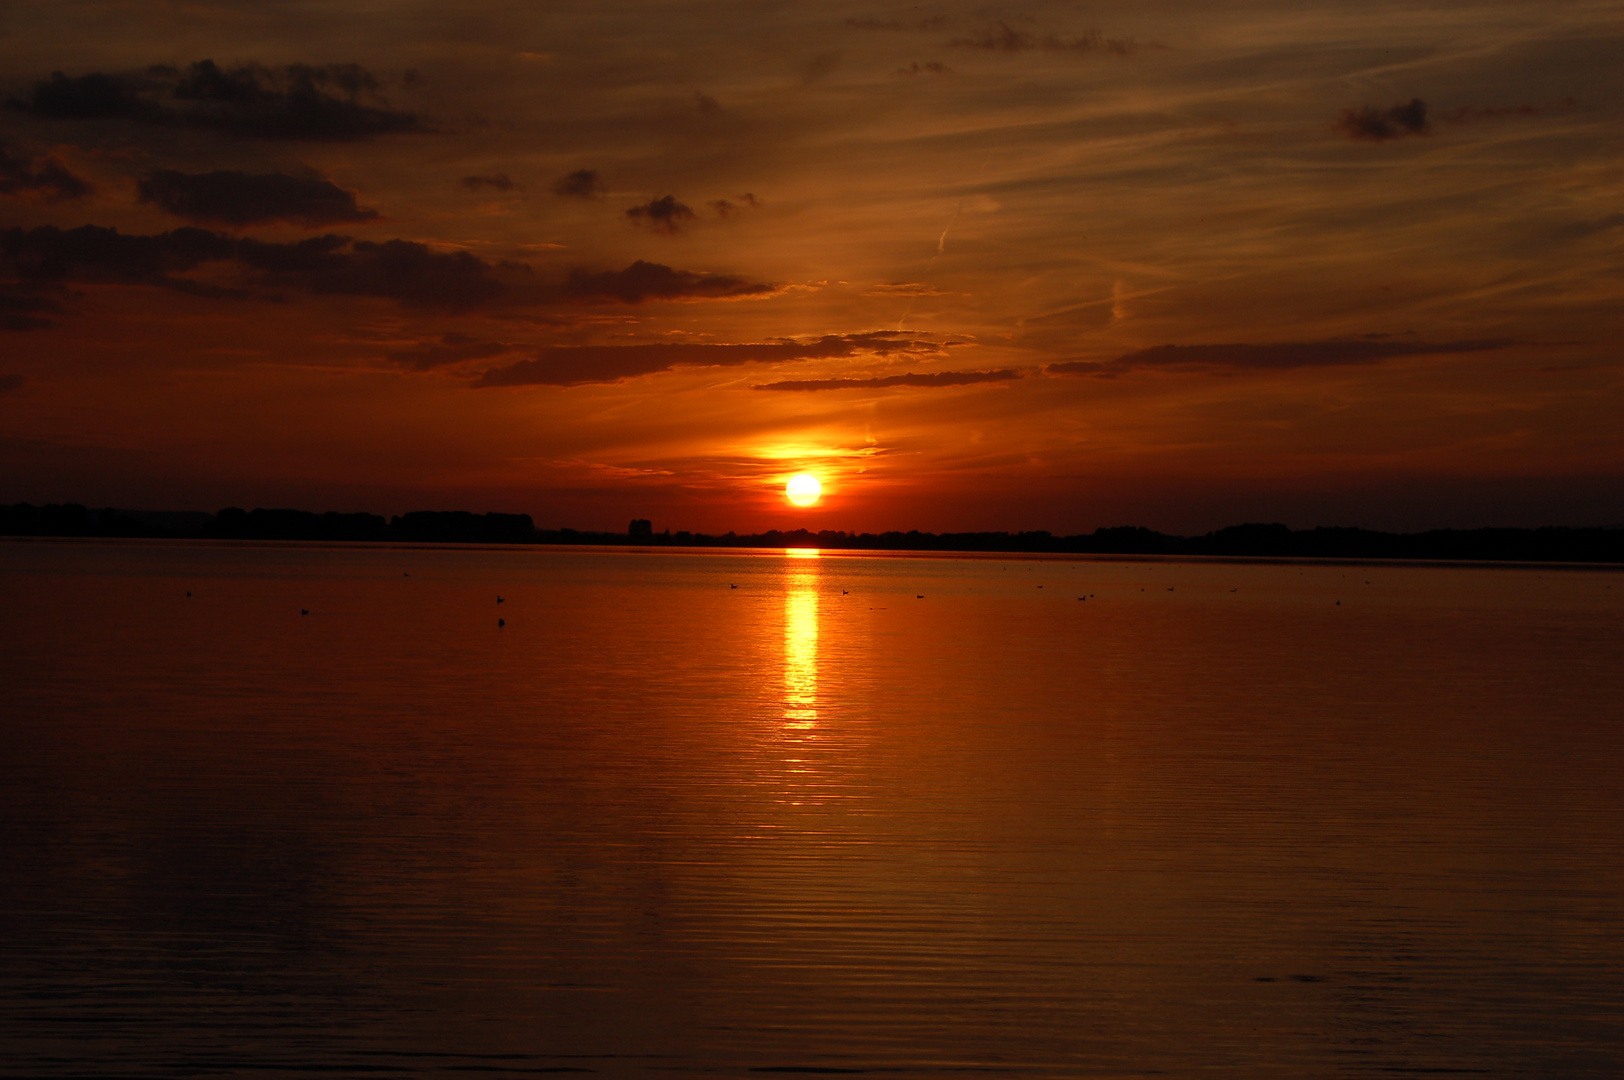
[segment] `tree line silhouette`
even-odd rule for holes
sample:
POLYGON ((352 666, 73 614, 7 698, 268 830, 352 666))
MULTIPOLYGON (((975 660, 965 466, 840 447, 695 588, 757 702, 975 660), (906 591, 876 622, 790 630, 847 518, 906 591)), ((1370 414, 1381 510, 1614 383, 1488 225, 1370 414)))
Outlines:
POLYGON ((1056 536, 1047 531, 928 533, 915 530, 874 533, 799 530, 717 535, 669 530, 655 533, 649 518, 633 519, 625 533, 536 528, 530 515, 457 511, 417 511, 390 517, 367 513, 318 513, 288 509, 224 509, 215 514, 185 511, 94 510, 78 504, 19 504, 0 506, 0 536, 176 538, 261 541, 371 542, 620 545, 644 547, 787 548, 910 551, 1016 552, 1152 556, 1462 560, 1624 563, 1624 528, 1509 528, 1441 529, 1404 534, 1341 526, 1294 530, 1280 523, 1237 525, 1189 538, 1140 527, 1101 528, 1087 534, 1056 536))

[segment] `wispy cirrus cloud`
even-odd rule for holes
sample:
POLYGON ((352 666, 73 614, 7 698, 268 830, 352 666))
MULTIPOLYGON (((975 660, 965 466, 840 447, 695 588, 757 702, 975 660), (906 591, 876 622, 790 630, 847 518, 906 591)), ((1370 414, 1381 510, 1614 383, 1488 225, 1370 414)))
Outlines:
POLYGON ((1134 351, 1105 362, 1077 361, 1049 364, 1045 369, 1050 375, 1110 377, 1141 369, 1263 371, 1370 364, 1400 357, 1499 350, 1513 343, 1507 339, 1473 340, 1436 343, 1374 339, 1358 339, 1295 343, 1163 345, 1134 351))
POLYGON ((933 342, 905 337, 891 332, 873 332, 864 334, 828 335, 806 343, 790 340, 755 343, 656 343, 617 345, 554 346, 540 350, 535 358, 487 371, 473 385, 480 388, 540 385, 567 386, 608 382, 685 367, 728 367, 756 363, 782 363, 815 359, 848 358, 861 354, 934 353, 940 348, 933 342))
POLYGON ((801 392, 858 389, 935 388, 1016 381, 1023 377, 1017 372, 1008 368, 990 371, 973 371, 922 373, 908 373, 901 375, 858 379, 854 378, 841 378, 783 381, 755 386, 756 390, 801 392))
POLYGON ((1000 21, 976 32, 951 39, 946 43, 952 47, 1011 53, 1037 50, 1086 54, 1099 53, 1121 57, 1129 56, 1140 47, 1132 38, 1108 38, 1096 29, 1091 29, 1076 37, 1064 38, 1054 34, 1034 35, 1011 27, 1007 22, 1000 21))

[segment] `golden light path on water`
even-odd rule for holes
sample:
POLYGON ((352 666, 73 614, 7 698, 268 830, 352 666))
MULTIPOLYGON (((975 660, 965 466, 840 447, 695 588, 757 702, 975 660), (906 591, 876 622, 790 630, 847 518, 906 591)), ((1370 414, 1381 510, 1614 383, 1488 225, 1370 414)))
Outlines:
POLYGON ((788 549, 786 553, 791 559, 785 574, 784 651, 784 717, 787 728, 809 731, 816 727, 817 713, 820 566, 817 549, 788 549))

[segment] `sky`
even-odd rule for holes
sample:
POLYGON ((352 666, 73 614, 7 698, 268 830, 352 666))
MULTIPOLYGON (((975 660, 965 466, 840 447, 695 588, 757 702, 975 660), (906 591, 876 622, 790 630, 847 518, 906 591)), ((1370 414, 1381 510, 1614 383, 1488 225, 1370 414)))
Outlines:
POLYGON ((1190 534, 1249 520, 1385 528, 1624 524, 1624 2, 1333 3, 1292 0, 993 5, 600 0, 587 3, 11 1, 0 11, 0 499, 160 509, 283 506, 319 511, 457 509, 525 512, 547 527, 755 532, 766 528, 1086 531, 1125 523, 1190 534), (824 482, 816 507, 789 505, 783 484, 803 470, 824 482))

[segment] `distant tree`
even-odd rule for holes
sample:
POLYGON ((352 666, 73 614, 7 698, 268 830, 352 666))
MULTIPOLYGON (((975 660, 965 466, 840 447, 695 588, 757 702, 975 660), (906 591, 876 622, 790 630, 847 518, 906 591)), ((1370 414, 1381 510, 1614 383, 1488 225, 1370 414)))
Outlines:
POLYGON ((628 533, 630 539, 635 542, 640 541, 648 542, 652 540, 653 535, 652 524, 649 519, 633 519, 630 523, 628 533))

